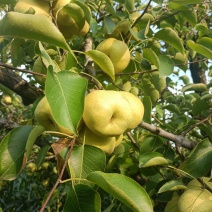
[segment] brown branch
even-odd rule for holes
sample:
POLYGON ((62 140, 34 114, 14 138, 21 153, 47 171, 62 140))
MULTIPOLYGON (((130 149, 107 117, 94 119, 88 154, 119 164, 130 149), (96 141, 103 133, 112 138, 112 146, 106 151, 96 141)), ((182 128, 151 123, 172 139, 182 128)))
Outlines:
POLYGON ((160 128, 149 124, 144 122, 141 122, 140 125, 142 128, 147 130, 154 134, 156 134, 164 138, 168 139, 172 141, 178 146, 186 148, 190 150, 192 150, 197 144, 197 143, 192 141, 186 140, 183 136, 179 135, 175 135, 164 130, 160 128))
POLYGON ((42 73, 35 72, 28 70, 17 68, 13 66, 3 63, 0 62, 0 67, 2 67, 13 70, 25 73, 30 73, 28 74, 36 75, 44 77, 47 75, 44 74, 40 74, 42 73))
POLYGON ((28 105, 34 102, 39 96, 43 95, 43 92, 39 89, 33 85, 31 85, 20 76, 11 70, 10 70, 6 68, 0 68, 0 83, 2 84, 16 93, 21 96, 24 104, 27 105, 28 105))
POLYGON ((72 152, 76 139, 76 135, 73 139, 72 143, 70 147, 70 149, 67 155, 61 171, 57 180, 49 194, 45 201, 40 210, 40 212, 43 212, 44 211, 47 204, 53 194, 53 193, 57 187, 60 182, 61 182, 63 175, 64 172, 67 164, 72 152))

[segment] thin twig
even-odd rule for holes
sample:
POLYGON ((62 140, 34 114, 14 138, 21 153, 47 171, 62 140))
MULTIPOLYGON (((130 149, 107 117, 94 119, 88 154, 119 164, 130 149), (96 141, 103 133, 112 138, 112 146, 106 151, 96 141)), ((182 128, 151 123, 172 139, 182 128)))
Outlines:
POLYGON ((188 128, 188 129, 181 133, 182 136, 184 136, 190 131, 199 125, 203 123, 208 121, 210 118, 211 116, 212 118, 212 112, 208 117, 196 123, 188 128))
MULTIPOLYGON (((152 0, 150 0, 145 8, 143 12, 134 22, 131 27, 131 28, 135 27, 135 26, 141 19, 147 11, 149 6, 150 6, 150 4, 152 0)), ((130 31, 129 29, 125 36, 125 43, 126 41, 128 36, 130 32, 130 31)))
POLYGON ((140 152, 140 149, 138 145, 132 136, 130 132, 125 133, 127 134, 127 135, 131 141, 131 142, 136 149, 140 152))
POLYGON ((164 138, 168 139, 172 141, 178 146, 180 146, 188 149, 191 150, 197 145, 197 142, 186 140, 183 136, 179 135, 175 135, 164 130, 160 128, 149 124, 142 121, 140 124, 140 125, 142 128, 147 130, 164 138))
POLYGON ((73 139, 72 143, 70 147, 70 149, 67 155, 64 163, 58 178, 52 189, 49 194, 45 201, 40 210, 40 212, 43 212, 48 202, 53 194, 53 193, 57 187, 60 182, 61 182, 63 175, 64 172, 67 164, 72 152, 76 139, 76 135, 73 139))
POLYGON ((23 69, 17 68, 13 66, 0 62, 0 66, 5 68, 17 71, 25 73, 27 73, 40 76, 44 77, 47 75, 43 74, 36 72, 31 71, 23 69))

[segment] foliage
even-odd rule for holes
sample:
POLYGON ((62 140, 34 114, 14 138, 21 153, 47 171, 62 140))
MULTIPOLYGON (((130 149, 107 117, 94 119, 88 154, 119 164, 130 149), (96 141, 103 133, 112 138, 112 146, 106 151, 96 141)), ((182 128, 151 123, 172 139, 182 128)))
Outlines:
MULTIPOLYGON (((206 0, 171 0, 167 1, 109 0, 99 0, 46 1, 42 5, 40 0, 24 0, 30 2, 27 8, 18 9, 16 0, 0 0, 1 15, 0 26, 0 182, 0 208, 4 211, 42 211, 46 208, 53 211, 69 211, 71 207, 75 211, 168 211, 174 208, 180 212, 182 198, 187 190, 192 188, 186 186, 195 178, 202 185, 198 188, 212 196, 212 187, 202 179, 206 177, 211 182, 212 154, 212 115, 211 70, 212 50, 211 14, 212 4, 206 0), (130 92, 142 100, 145 108, 143 122, 133 130, 124 134, 122 143, 109 155, 95 146, 87 145, 78 139, 81 127, 85 95, 95 89, 100 89, 130 92), (126 43, 130 51, 130 61, 127 67, 119 73, 114 72, 114 60, 104 53, 96 49, 100 42, 108 38, 114 38, 126 43), (59 129, 68 129, 73 135, 47 130, 36 122, 34 112, 38 103, 45 94, 50 107, 52 116, 59 129), (16 90, 20 84, 24 84, 26 89, 35 87, 34 92, 39 91, 38 95, 31 104, 26 105, 23 100, 22 92, 16 90), (5 70, 10 74, 11 68, 22 81, 12 85, 14 77, 7 81, 5 70), (58 10, 58 2, 64 2, 58 10)), ((211 204, 210 198, 206 198, 206 207, 211 204)))

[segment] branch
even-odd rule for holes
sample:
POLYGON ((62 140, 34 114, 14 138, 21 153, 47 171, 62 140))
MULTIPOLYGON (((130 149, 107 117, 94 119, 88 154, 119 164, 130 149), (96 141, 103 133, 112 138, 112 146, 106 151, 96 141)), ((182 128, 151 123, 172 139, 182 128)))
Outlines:
POLYGON ((158 127, 150 125, 150 124, 143 122, 141 122, 140 125, 142 128, 147 130, 154 134, 156 134, 164 138, 168 139, 172 141, 177 145, 175 146, 180 146, 186 148, 190 150, 191 150, 198 144, 195 142, 186 140, 183 136, 179 135, 175 135, 164 130, 158 127))
POLYGON ((4 69, 0 67, 0 83, 2 84, 16 93, 21 96, 24 104, 27 105, 28 105, 34 102, 37 98, 43 94, 43 92, 39 89, 37 88, 33 85, 31 85, 20 76, 12 71, 6 68, 4 68, 4 69))
MULTIPOLYGON (((147 5, 142 13, 135 21, 132 25, 131 28, 135 27, 135 25, 139 22, 146 12, 147 12, 152 0, 149 0, 148 4, 147 5)), ((130 32, 130 31, 129 29, 125 36, 125 37, 124 41, 125 39, 125 43, 130 32)))

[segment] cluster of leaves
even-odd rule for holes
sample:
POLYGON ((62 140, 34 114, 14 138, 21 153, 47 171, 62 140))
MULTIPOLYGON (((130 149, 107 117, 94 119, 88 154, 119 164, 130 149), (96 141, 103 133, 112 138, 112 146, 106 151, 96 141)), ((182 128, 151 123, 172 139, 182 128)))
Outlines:
MULTIPOLYGON (((0 23, 0 31, 1 63, 11 63, 15 68, 24 65, 26 72, 34 71, 34 75, 24 74, 22 79, 27 79, 31 85, 38 85, 40 89, 44 91, 49 103, 55 120, 61 126, 72 130, 75 134, 82 115, 84 98, 87 89, 99 88, 129 91, 141 98, 145 107, 144 122, 161 128, 173 135, 180 136, 197 145, 192 151, 172 142, 169 136, 160 134, 160 129, 154 133, 139 126, 131 133, 124 136, 124 142, 116 148, 113 154, 106 157, 105 153, 99 149, 92 146, 79 145, 75 142, 75 138, 59 139, 50 136, 44 137, 44 128, 38 125, 34 126, 33 113, 38 100, 30 106, 31 112, 23 118, 19 113, 25 114, 26 109, 21 103, 14 105, 17 123, 22 125, 9 132, 0 143, 0 180, 16 180, 2 187, 1 192, 9 191, 3 195, 2 208, 6 210, 6 204, 11 192, 22 189, 26 185, 28 194, 33 191, 32 176, 28 179, 22 169, 30 162, 33 153, 39 158, 37 166, 41 164, 50 149, 56 159, 58 169, 60 174, 66 164, 65 179, 66 183, 59 185, 52 196, 58 199, 58 204, 63 204, 63 210, 68 212, 71 206, 73 211, 98 211, 102 210, 111 211, 154 211, 160 211, 165 209, 175 190, 181 195, 191 179, 206 176, 210 177, 212 155, 211 106, 212 95, 210 89, 212 84, 210 80, 211 75, 212 45, 212 35, 210 27, 211 19, 210 15, 211 3, 206 1, 196 0, 192 2, 188 0, 155 1, 144 4, 137 0, 97 1, 79 1, 90 8, 92 12, 90 23, 90 30, 87 37, 76 36, 69 40, 65 39, 55 24, 45 17, 29 14, 13 13, 15 0, 8 1, 0 0, 1 8, 5 14, 0 23), (84 53, 83 41, 91 36, 94 48, 105 38, 114 37, 127 43, 131 52, 131 62, 123 73, 115 75, 111 60, 103 53, 90 49, 84 53), (98 70, 86 65, 88 55, 94 63, 98 64, 98 70), (63 193, 67 194, 67 199, 65 203, 59 197, 63 193), (40 153, 36 155, 33 148, 37 144, 40 153), (187 77, 190 68, 193 82, 187 77)), ((50 190, 57 178, 53 175, 48 186, 38 185, 35 190, 39 195, 40 206, 47 195, 46 190, 50 190)), ((35 210, 38 205, 34 206, 29 203, 38 195, 33 192, 25 206, 29 210, 35 210)), ((43 174, 36 170, 32 175, 41 182, 43 174)), ((1 88, 2 94, 14 95, 1 88)), ((3 103, 2 111, 8 109, 3 103)), ((17 207, 16 205, 9 205, 10 209, 17 207)), ((15 198, 17 206, 19 198, 15 198)), ((1 130, 6 135, 5 128, 1 130)))

